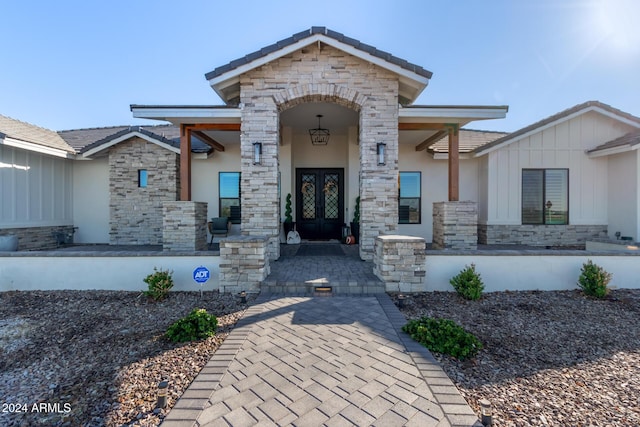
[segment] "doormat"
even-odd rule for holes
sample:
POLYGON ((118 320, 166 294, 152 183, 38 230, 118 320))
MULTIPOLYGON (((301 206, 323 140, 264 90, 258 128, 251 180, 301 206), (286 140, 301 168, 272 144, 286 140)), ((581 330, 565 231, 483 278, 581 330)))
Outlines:
POLYGON ((344 256, 344 253, 340 244, 301 244, 295 256, 344 256))

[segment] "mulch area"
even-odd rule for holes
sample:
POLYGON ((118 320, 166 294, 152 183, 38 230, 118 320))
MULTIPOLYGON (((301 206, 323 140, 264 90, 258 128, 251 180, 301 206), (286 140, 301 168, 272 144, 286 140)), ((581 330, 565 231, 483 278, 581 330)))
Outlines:
POLYGON ((640 290, 614 290, 607 299, 599 300, 585 297, 578 290, 551 292, 501 292, 485 294, 481 300, 474 302, 462 300, 455 292, 435 292, 409 296, 402 311, 409 319, 424 316, 452 319, 479 338, 484 347, 474 359, 462 362, 447 356, 435 355, 468 403, 479 413, 478 400, 485 398, 492 402, 494 426, 639 426, 640 419, 640 290))

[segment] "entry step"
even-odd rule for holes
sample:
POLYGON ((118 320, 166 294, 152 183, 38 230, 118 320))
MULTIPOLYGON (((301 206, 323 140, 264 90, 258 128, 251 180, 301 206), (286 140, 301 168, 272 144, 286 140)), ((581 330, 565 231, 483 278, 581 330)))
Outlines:
POLYGON ((385 284, 379 281, 377 282, 355 282, 337 283, 333 282, 320 284, 316 283, 296 282, 264 282, 261 286, 261 292, 274 294, 295 295, 326 296, 363 295, 379 294, 385 292, 385 284))

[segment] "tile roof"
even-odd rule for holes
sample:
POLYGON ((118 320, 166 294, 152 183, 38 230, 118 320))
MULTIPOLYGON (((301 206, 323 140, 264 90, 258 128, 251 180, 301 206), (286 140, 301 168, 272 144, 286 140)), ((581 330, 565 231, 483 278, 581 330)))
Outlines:
POLYGON ((352 38, 350 38, 341 33, 319 26, 315 26, 307 30, 302 31, 268 46, 237 59, 217 68, 210 72, 205 74, 205 79, 210 80, 224 74, 237 68, 252 62, 316 34, 320 34, 355 48, 361 51, 386 61, 402 68, 429 79, 432 77, 432 73, 420 66, 394 56, 387 52, 383 51, 352 38))
POLYGON ((609 112, 620 117, 640 124, 640 118, 613 107, 607 104, 597 101, 587 101, 562 111, 509 134, 490 143, 473 150, 476 154, 490 148, 496 146, 545 126, 584 110, 595 107, 609 112))
MULTIPOLYGON (((180 146, 180 132, 179 127, 172 125, 154 125, 152 126, 119 126, 70 130, 62 131, 58 132, 61 137, 78 152, 82 153, 118 138, 132 132, 139 132, 147 136, 177 148, 180 146)), ((209 152, 211 148, 196 137, 192 135, 192 152, 201 153, 209 152)))
POLYGON ((0 114, 0 132, 6 136, 14 139, 50 148, 61 150, 70 153, 75 153, 75 150, 54 131, 4 116, 0 114))
POLYGON ((592 153, 609 149, 626 146, 632 147, 636 145, 640 144, 640 129, 635 131, 631 132, 624 135, 611 141, 607 142, 587 151, 588 153, 592 153))
MULTIPOLYGON (((472 152, 476 149, 484 146, 509 134, 505 132, 465 129, 460 129, 459 134, 459 153, 468 153, 472 152)), ((427 149, 428 152, 433 153, 448 153, 448 135, 445 136, 427 149)))

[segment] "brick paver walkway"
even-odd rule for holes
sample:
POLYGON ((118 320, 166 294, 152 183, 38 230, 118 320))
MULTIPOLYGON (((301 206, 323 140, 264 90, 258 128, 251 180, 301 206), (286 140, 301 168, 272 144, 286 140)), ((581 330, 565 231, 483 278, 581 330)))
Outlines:
POLYGON ((399 330, 405 320, 386 294, 366 297, 280 297, 262 295, 246 313, 232 332, 165 419, 162 427, 280 425, 311 426, 375 425, 380 426, 478 426, 477 418, 429 352, 399 330))

